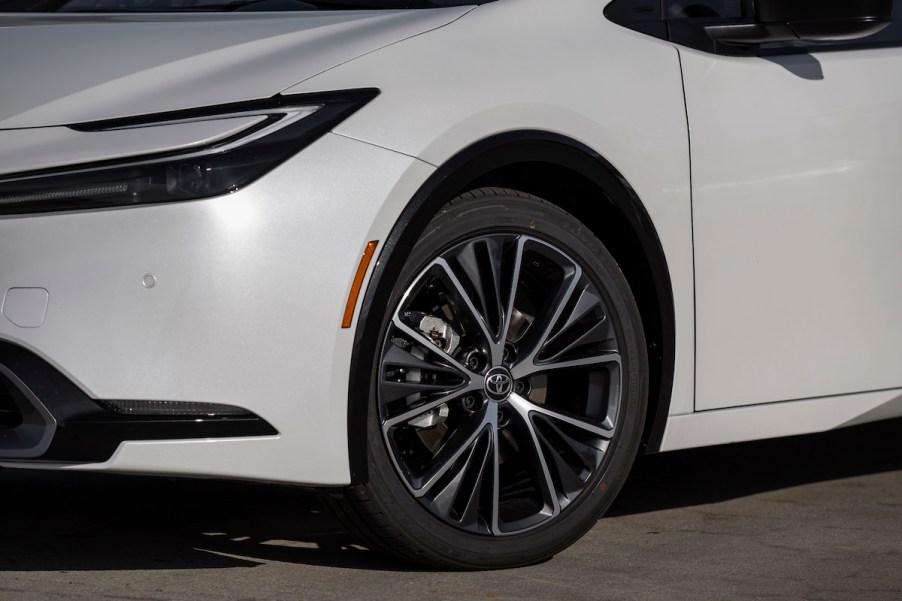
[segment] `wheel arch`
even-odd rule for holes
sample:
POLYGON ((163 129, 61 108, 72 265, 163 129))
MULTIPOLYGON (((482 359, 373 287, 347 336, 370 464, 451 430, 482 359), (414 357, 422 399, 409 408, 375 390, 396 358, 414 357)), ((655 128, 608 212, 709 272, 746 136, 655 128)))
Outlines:
MULTIPOLYGON (((440 167, 421 187, 400 216, 382 247, 361 304, 360 316, 382 310, 406 258, 421 232, 442 206, 462 192, 485 186, 506 187, 542 197, 569 212, 592 230, 617 260, 634 293, 646 333, 650 373, 648 408, 643 434, 643 447, 646 453, 658 452, 660 447, 671 399, 675 352, 675 319, 671 280, 665 254, 650 217, 638 196, 623 176, 605 159, 586 145, 564 136, 548 132, 527 130, 500 134, 482 140, 461 151, 440 167)), ((375 356, 379 338, 380 319, 361 320, 356 329, 349 381, 348 416, 348 441, 352 484, 366 480, 366 418, 374 366, 360 361, 375 356)))

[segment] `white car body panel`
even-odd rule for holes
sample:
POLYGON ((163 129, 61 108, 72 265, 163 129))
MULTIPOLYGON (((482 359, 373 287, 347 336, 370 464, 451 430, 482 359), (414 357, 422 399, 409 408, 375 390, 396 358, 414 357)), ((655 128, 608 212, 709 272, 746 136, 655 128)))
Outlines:
POLYGON ((880 420, 902 416, 902 390, 893 390, 762 405, 703 411, 688 415, 670 417, 660 451, 667 451, 818 432, 880 420))
POLYGON ((329 135, 251 186, 228 197, 173 204, 111 210, 0 218, 0 288, 41 287, 51 295, 43 326, 23 329, 0 316, 0 337, 41 354, 93 398, 174 400, 231 404, 248 409, 277 426, 280 436, 260 439, 192 440, 177 444, 176 461, 149 449, 158 443, 125 443, 120 453, 97 469, 191 475, 219 474, 239 478, 326 485, 348 484, 347 389, 353 330, 339 328, 352 279, 366 240, 384 240, 394 222, 378 216, 384 205, 411 196, 434 169, 423 162, 336 135, 329 135), (151 290, 142 285, 143 276, 154 273, 157 283, 151 290), (346 203, 337 212, 335 198, 346 203))
POLYGON ((102 15, 65 14, 32 16, 11 15, 3 16, 3 34, 0 38, 0 79, 3 83, 3 101, 0 105, 0 129, 65 125, 272 97, 294 82, 397 41, 442 26, 468 12, 468 7, 426 11, 365 11, 278 13, 210 13, 102 15), (47 47, 77 49, 70 52, 46 52, 47 47))
POLYGON ((609 160, 640 197, 664 249, 673 289, 676 329, 675 377, 662 450, 809 432, 902 414, 900 390, 866 391, 902 386, 898 347, 902 324, 892 305, 902 292, 897 266, 902 254, 896 230, 902 210, 891 198, 899 183, 902 84, 897 76, 877 79, 857 59, 897 73, 901 60, 896 50, 815 55, 824 68, 824 81, 803 80, 771 61, 728 59, 685 49, 614 25, 603 16, 605 1, 571 0, 566 10, 549 10, 549 0, 505 0, 476 7, 371 12, 5 17, 0 54, 17 58, 0 64, 0 173, 35 170, 203 144, 245 125, 225 122, 175 130, 77 132, 66 125, 293 94, 377 87, 380 95, 329 133, 248 187, 226 197, 161 205, 49 214, 0 216, 0 295, 13 288, 45 288, 50 300, 41 326, 23 328, 0 315, 0 339, 20 345, 51 363, 92 398, 225 403, 248 409, 277 427, 277 437, 124 442, 107 462, 75 465, 3 461, 16 466, 251 479, 335 487, 351 482, 348 452, 348 383, 355 331, 339 325, 365 243, 386 240, 406 206, 435 170, 471 144, 501 133, 537 129, 572 138, 609 160), (52 39, 79 49, 68 57, 37 52, 52 39), (748 119, 764 102, 770 119, 748 119), (146 273, 156 277, 153 289, 141 285, 146 273), (767 246, 754 246, 751 236, 766 238, 767 246), (787 293, 761 298, 760 289, 787 293), (801 197, 800 185, 819 193, 801 197))
POLYGON ((902 237, 898 236, 902 215, 899 193, 902 183, 902 50, 890 48, 764 58, 730 58, 681 49, 692 141, 697 307, 697 410, 702 410, 902 387, 900 299, 902 295, 902 237))
POLYGON ((675 381, 671 409, 674 415, 693 411, 693 309, 691 219, 685 112, 677 52, 671 44, 648 38, 610 23, 603 15, 604 3, 581 0, 570 4, 567 11, 549 11, 546 0, 517 0, 518 27, 510 27, 506 2, 482 5, 467 17, 429 35, 417 37, 326 72, 289 89, 285 93, 315 92, 377 82, 382 92, 367 108, 366 115, 355 115, 335 128, 337 132, 412 156, 438 166, 474 142, 504 132, 535 128, 538 122, 543 128, 582 142, 612 162, 638 194, 655 225, 668 262, 673 289, 677 328, 675 381), (392 68, 403 60, 405 70, 392 68), (505 85, 497 85, 502 72, 505 85))

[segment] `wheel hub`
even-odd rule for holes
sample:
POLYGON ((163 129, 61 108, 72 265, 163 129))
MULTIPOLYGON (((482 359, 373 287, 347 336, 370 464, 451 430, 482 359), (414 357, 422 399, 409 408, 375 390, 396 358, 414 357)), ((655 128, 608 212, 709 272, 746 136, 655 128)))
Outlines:
POLYGON ((506 401, 510 396, 514 388, 514 380, 509 369, 503 366, 498 366, 489 370, 486 375, 484 387, 487 397, 491 400, 498 403, 506 401))

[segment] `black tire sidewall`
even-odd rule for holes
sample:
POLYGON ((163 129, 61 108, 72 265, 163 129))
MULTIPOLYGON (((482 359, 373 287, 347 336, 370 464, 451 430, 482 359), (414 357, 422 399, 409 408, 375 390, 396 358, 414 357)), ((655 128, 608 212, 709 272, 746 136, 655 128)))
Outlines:
POLYGON ((613 258, 592 232, 563 210, 538 198, 510 190, 489 189, 471 192, 449 203, 430 223, 408 257, 383 313, 377 354, 369 364, 377 365, 392 312, 417 274, 436 256, 466 239, 489 233, 509 232, 529 235, 549 242, 579 262, 601 292, 612 315, 621 349, 623 381, 618 429, 601 466, 592 479, 591 487, 554 519, 534 529, 508 536, 492 537, 461 531, 433 516, 408 491, 394 467, 382 435, 376 394, 378 371, 373 369, 367 423, 368 461, 368 481, 365 485, 368 495, 399 534, 407 538, 425 555, 424 559, 467 568, 485 568, 531 564, 546 559, 572 543, 588 530, 610 505, 623 483, 637 451, 644 419, 647 390, 647 362, 640 316, 626 280, 613 258))

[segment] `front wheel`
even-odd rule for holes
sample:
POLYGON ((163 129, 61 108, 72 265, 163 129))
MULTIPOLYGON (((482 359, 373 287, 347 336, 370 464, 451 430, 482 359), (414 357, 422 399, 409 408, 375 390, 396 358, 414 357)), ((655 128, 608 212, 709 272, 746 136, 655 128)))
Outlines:
POLYGON ((433 219, 411 252, 382 317, 381 339, 372 374, 368 427, 368 483, 351 488, 335 506, 340 516, 369 543, 408 559, 440 567, 481 569, 518 566, 543 561, 574 542, 596 522, 621 487, 639 445, 646 403, 647 361, 640 317, 625 277, 603 244, 573 216, 540 199, 510 190, 480 189, 454 199, 433 219))

